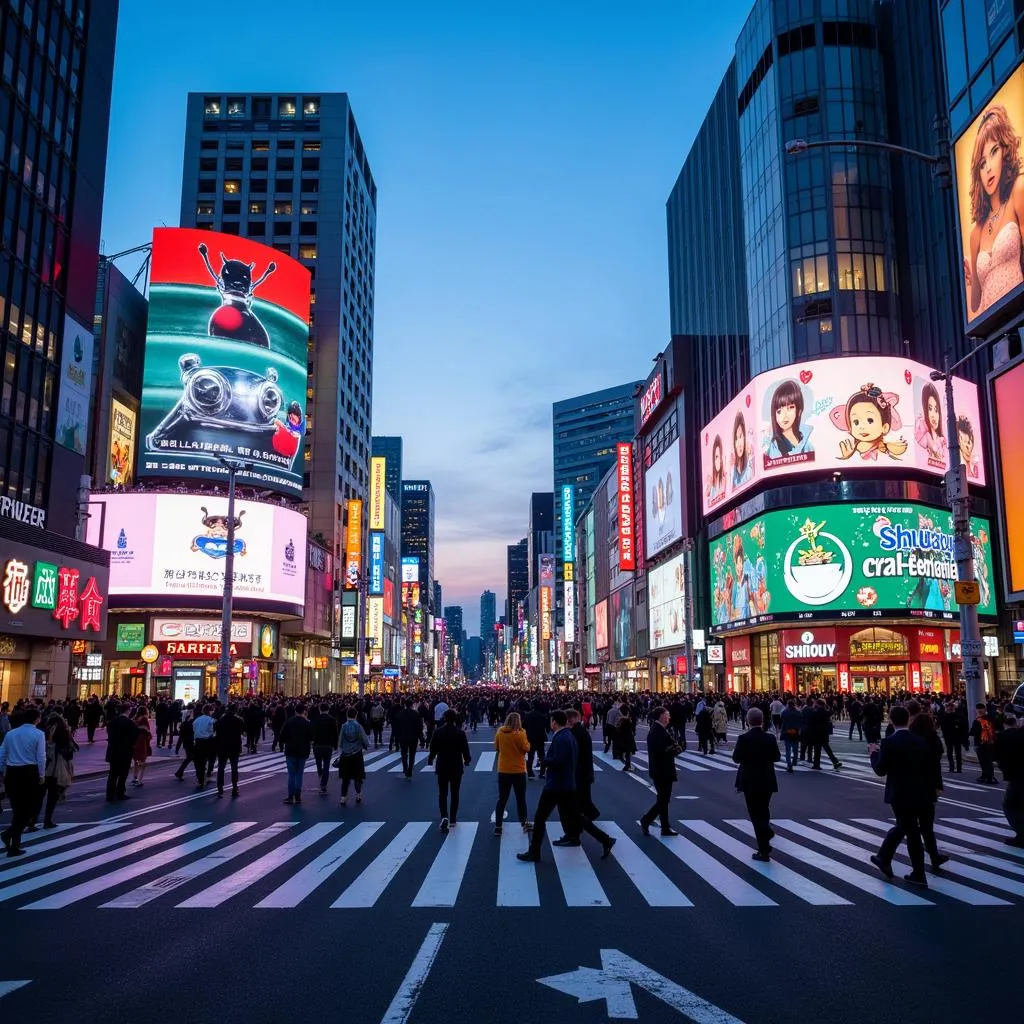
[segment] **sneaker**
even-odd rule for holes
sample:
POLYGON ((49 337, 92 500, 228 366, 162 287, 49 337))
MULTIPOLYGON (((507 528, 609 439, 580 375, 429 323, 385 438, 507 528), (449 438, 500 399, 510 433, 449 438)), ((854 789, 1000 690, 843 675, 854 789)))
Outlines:
POLYGON ((286 797, 283 802, 286 805, 294 805, 295 801, 292 797, 286 797))
POLYGON ((439 830, 443 833, 447 833, 449 829, 449 820, 447 817, 443 817, 440 822, 439 830))
POLYGON ((174 773, 174 778, 179 781, 184 781, 184 775, 177 772, 174 773))
POLYGON ((346 806, 347 804, 347 796, 343 796, 340 801, 340 806, 346 806))
POLYGON ((24 832, 34 832, 38 830, 38 825, 35 823, 31 823, 25 827, 24 832))
POLYGON ((833 770, 840 770, 843 766, 842 762, 841 762, 836 761, 833 765, 833 770))
POLYGON ((451 818, 449 824, 449 828, 452 829, 457 826, 457 821, 455 818, 451 818))
POLYGON ((650 825, 642 821, 638 821, 642 834, 646 837, 650 837, 650 825))
POLYGON ((327 795, 327 789, 325 786, 321 786, 319 791, 320 795, 325 796, 327 795))
POLYGON ((533 822, 527 821, 522 823, 522 832, 527 833, 532 832, 534 827, 533 822))
POLYGON ((759 851, 755 851, 752 855, 751 859, 755 861, 762 862, 770 862, 770 855, 766 853, 759 851))
POLYGON ((363 799, 361 794, 357 794, 355 798, 355 803, 357 804, 361 804, 363 799))
POLYGON ((872 854, 869 859, 872 864, 880 871, 887 880, 892 881, 895 876, 892 867, 891 862, 884 860, 876 854, 872 854))

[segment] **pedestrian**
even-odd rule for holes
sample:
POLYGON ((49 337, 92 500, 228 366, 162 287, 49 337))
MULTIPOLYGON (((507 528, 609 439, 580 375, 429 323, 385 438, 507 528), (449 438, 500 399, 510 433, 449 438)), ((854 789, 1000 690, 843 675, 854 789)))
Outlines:
POLYGON ((38 797, 39 787, 44 784, 46 764, 46 736, 36 727, 40 717, 39 709, 30 705, 22 712, 20 725, 11 729, 0 746, 0 773, 3 777, 6 792, 11 805, 12 821, 0 834, 0 838, 9 858, 25 854, 21 844, 22 833, 30 822, 38 797))
POLYGON ((261 705, 257 701, 253 701, 245 708, 242 716, 245 724, 246 740, 246 749, 249 754, 257 753, 259 739, 265 724, 265 713, 261 705))
POLYGON ((202 706, 200 714, 192 720, 193 742, 193 761, 195 769, 197 782, 196 788, 199 792, 204 789, 207 779, 209 762, 213 759, 215 750, 214 741, 214 730, 215 724, 212 715, 213 705, 207 704, 202 706))
POLYGON ((340 806, 346 806, 350 783, 354 785, 356 805, 362 803, 363 784, 366 776, 364 758, 364 751, 369 748, 369 739, 363 727, 357 719, 357 709, 351 705, 347 710, 345 723, 340 730, 338 767, 341 786, 340 806))
POLYGON ((976 716, 969 732, 970 738, 974 740, 976 754, 982 771, 977 781, 987 784, 997 784, 994 772, 994 760, 996 733, 995 726, 989 713, 984 703, 977 703, 976 708, 976 716))
POLYGON ((857 728, 859 741, 864 741, 863 718, 863 706, 857 697, 853 697, 850 701, 848 706, 849 720, 849 735, 848 739, 852 741, 855 726, 857 728))
POLYGON ((217 755, 217 794, 219 799, 224 796, 225 766, 230 763, 231 770, 232 798, 239 797, 238 778, 238 764, 242 748, 242 737, 245 730, 244 720, 238 714, 236 705, 230 703, 225 711, 214 723, 214 744, 217 755))
POLYGON ((617 700, 607 710, 604 719, 603 739, 604 743, 604 753, 607 754, 610 748, 614 743, 617 724, 622 712, 620 704, 617 700))
POLYGON ((179 754, 184 747, 185 757, 173 776, 179 781, 183 781, 185 771, 189 764, 193 762, 195 749, 194 738, 193 714, 191 709, 183 715, 175 746, 175 755, 179 754))
POLYGON ((728 717, 726 711, 724 702, 720 700, 715 703, 712 713, 712 727, 715 737, 716 742, 720 745, 727 745, 727 739, 728 717))
POLYGON ((30 824, 35 827, 40 811, 44 814, 43 827, 47 829, 54 828, 53 814, 57 804, 65 795, 73 780, 73 756, 78 749, 69 726, 59 712, 52 712, 49 716, 45 730, 46 738, 46 759, 44 787, 38 794, 39 800, 30 824), (45 810, 43 810, 43 799, 45 795, 45 810))
POLYGON ((670 719, 668 710, 656 706, 651 713, 651 726, 647 737, 648 769, 656 794, 655 803, 639 820, 641 830, 646 837, 650 835, 650 827, 658 817, 662 836, 675 836, 680 834, 671 828, 670 813, 673 783, 678 779, 675 757, 685 749, 676 743, 667 728, 670 719))
POLYGON ((826 752, 831 761, 834 770, 842 769, 842 764, 831 749, 830 738, 833 732, 833 725, 829 709, 824 699, 819 699, 814 703, 810 719, 811 742, 813 749, 813 760, 812 769, 821 770, 821 753, 826 752))
POLYGON ((406 698, 402 709, 394 717, 392 728, 392 736, 395 740, 400 751, 403 774, 407 780, 411 780, 417 752, 423 738, 423 719, 414 707, 412 698, 406 698))
POLYGON ((538 758, 540 778, 544 778, 544 770, 543 765, 547 735, 548 720, 544 712, 540 700, 534 700, 530 711, 526 713, 523 719, 523 726, 530 745, 526 768, 528 778, 534 778, 534 758, 538 758))
POLYGON ((782 737, 785 751, 787 772, 792 773, 799 759, 800 734, 801 730, 801 715, 794 698, 788 698, 780 719, 782 737))
POLYGON ((606 859, 617 841, 594 823, 601 814, 593 802, 591 793, 594 780, 593 745, 588 730, 581 724, 579 710, 571 708, 566 710, 567 726, 577 744, 574 803, 577 820, 572 831, 576 835, 571 835, 567 824, 563 822, 566 834, 553 844, 560 846, 581 846, 580 831, 587 832, 602 845, 602 859, 606 859))
POLYGON ((330 706, 326 703, 320 703, 317 715, 311 721, 313 736, 313 752, 321 795, 326 796, 334 751, 338 749, 339 731, 337 720, 330 714, 330 706))
POLYGON ((695 728, 700 751, 706 756, 715 754, 715 744, 711 710, 707 706, 706 702, 702 699, 699 703, 695 718, 695 728))
POLYGON ((152 733, 147 711, 143 708, 135 716, 134 721, 137 731, 132 753, 132 786, 140 788, 143 786, 145 773, 148 759, 152 754, 152 733))
POLYGON ((757 847, 751 859, 763 862, 769 861, 771 852, 770 842, 774 835, 770 822, 770 804, 772 796, 779 789, 774 765, 781 757, 776 737, 763 729, 764 718, 761 709, 754 707, 748 710, 746 718, 747 730, 738 737, 732 757, 738 768, 735 783, 736 789, 744 795, 748 815, 754 830, 757 847))
POLYGON ((511 791, 515 794, 517 814, 523 831, 528 832, 533 828, 528 819, 526 785, 527 774, 526 761, 530 746, 518 712, 510 712, 502 727, 495 732, 494 745, 497 752, 498 796, 495 812, 495 822, 494 835, 502 835, 505 810, 511 791))
POLYGON ((613 744, 613 757, 623 761, 623 771, 628 772, 632 770, 632 755, 637 752, 635 728, 634 722, 627 705, 623 705, 617 722, 613 744))
POLYGON ((158 700, 154 713, 154 718, 156 731, 157 747, 163 747, 166 742, 169 746, 168 735, 169 731, 171 714, 169 704, 162 698, 158 700))
POLYGON ((543 765, 545 769, 545 785, 538 802, 529 849, 516 855, 520 861, 537 862, 541 860, 540 851, 546 832, 546 822, 552 811, 558 808, 566 833, 564 838, 578 840, 578 816, 575 800, 575 782, 577 751, 575 739, 567 727, 567 714, 558 708, 550 713, 550 727, 552 735, 543 765))
POLYGON ((286 764, 288 795, 284 803, 290 805, 301 804, 301 792, 305 765, 311 753, 313 734, 311 725, 307 718, 305 705, 300 704, 293 708, 291 716, 287 718, 280 730, 278 741, 284 751, 286 764))
POLYGON ((877 853, 871 855, 870 860, 888 880, 894 879, 892 859, 905 838, 913 870, 904 879, 915 886, 928 887, 924 867, 924 851, 921 833, 921 812, 930 799, 929 788, 930 777, 928 747, 924 740, 909 731, 909 713, 905 705, 895 704, 890 709, 889 718, 894 731, 879 744, 870 744, 868 749, 872 766, 876 774, 886 778, 884 800, 891 808, 896 823, 885 836, 877 853))
POLYGON ((777 738, 781 737, 782 733, 782 714, 785 709, 785 705, 777 694, 770 705, 771 724, 777 738))
POLYGON ((947 699, 938 714, 938 724, 945 749, 949 774, 962 773, 962 754, 965 737, 962 730, 961 718, 952 701, 947 699))
POLYGON ((106 724, 107 746, 105 757, 109 767, 106 791, 106 801, 111 802, 127 799, 126 789, 128 776, 131 769, 138 729, 134 722, 126 715, 118 702, 111 702, 108 706, 108 712, 106 724))
POLYGON ((937 801, 943 789, 942 764, 944 749, 930 714, 915 700, 907 701, 906 708, 910 716, 909 731, 924 741, 928 747, 929 785, 929 798, 922 806, 920 814, 922 841, 926 852, 930 859, 932 873, 939 873, 941 866, 949 860, 948 855, 942 854, 938 849, 934 826, 937 801))
POLYGON ((464 768, 472 762, 467 737, 464 731, 458 727, 456 711, 446 708, 440 726, 435 731, 431 739, 428 764, 437 763, 436 770, 440 816, 440 831, 446 832, 457 824, 461 785, 464 768))
POLYGON ((1014 835, 1004 840, 1007 845, 1018 848, 1024 848, 1024 721, 1008 710, 1004 719, 1004 730, 998 734, 995 745, 994 756, 1002 771, 1006 785, 1002 807, 1006 820, 1014 835))
POLYGON ((370 722, 373 735, 374 749, 377 749, 383 741, 383 730, 385 722, 385 710, 383 705, 378 697, 374 702, 370 710, 370 722))

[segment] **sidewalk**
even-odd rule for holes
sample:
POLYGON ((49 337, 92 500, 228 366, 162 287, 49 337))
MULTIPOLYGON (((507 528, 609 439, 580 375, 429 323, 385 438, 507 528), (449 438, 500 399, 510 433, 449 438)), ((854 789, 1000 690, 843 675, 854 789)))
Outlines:
MULTIPOLYGON (((81 779, 107 774, 108 766, 105 760, 107 744, 105 728, 96 729, 94 744, 88 744, 85 727, 80 727, 76 732, 75 738, 80 748, 74 758, 75 779, 81 779)), ((162 762, 176 763, 178 759, 173 752, 173 748, 159 748, 154 744, 153 753, 148 762, 151 767, 162 762)))

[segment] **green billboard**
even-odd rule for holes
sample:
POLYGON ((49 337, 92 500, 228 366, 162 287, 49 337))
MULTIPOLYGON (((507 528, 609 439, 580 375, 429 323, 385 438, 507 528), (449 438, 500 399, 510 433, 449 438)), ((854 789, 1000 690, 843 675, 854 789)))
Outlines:
MULTIPOLYGON (((784 619, 909 617, 952 620, 959 614, 952 587, 957 577, 951 512, 909 502, 893 503, 856 503, 806 507, 765 513, 715 539, 709 546, 713 627, 751 625, 784 619)), ((987 519, 971 518, 972 545, 981 592, 980 615, 996 616, 990 529, 987 519)))

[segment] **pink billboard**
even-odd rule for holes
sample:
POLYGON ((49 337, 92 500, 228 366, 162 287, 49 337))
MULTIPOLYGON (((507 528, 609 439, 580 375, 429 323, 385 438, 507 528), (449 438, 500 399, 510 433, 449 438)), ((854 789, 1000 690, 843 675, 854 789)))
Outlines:
MULTIPOLYGON (((705 514, 769 478, 826 470, 845 472, 910 467, 943 477, 948 468, 949 444, 943 383, 929 380, 930 367, 901 357, 860 356, 812 361, 776 369, 760 374, 701 431, 702 503, 705 514)), ((956 442, 971 483, 984 485, 985 476, 977 386, 967 380, 954 378, 954 402, 957 420, 956 442)))

